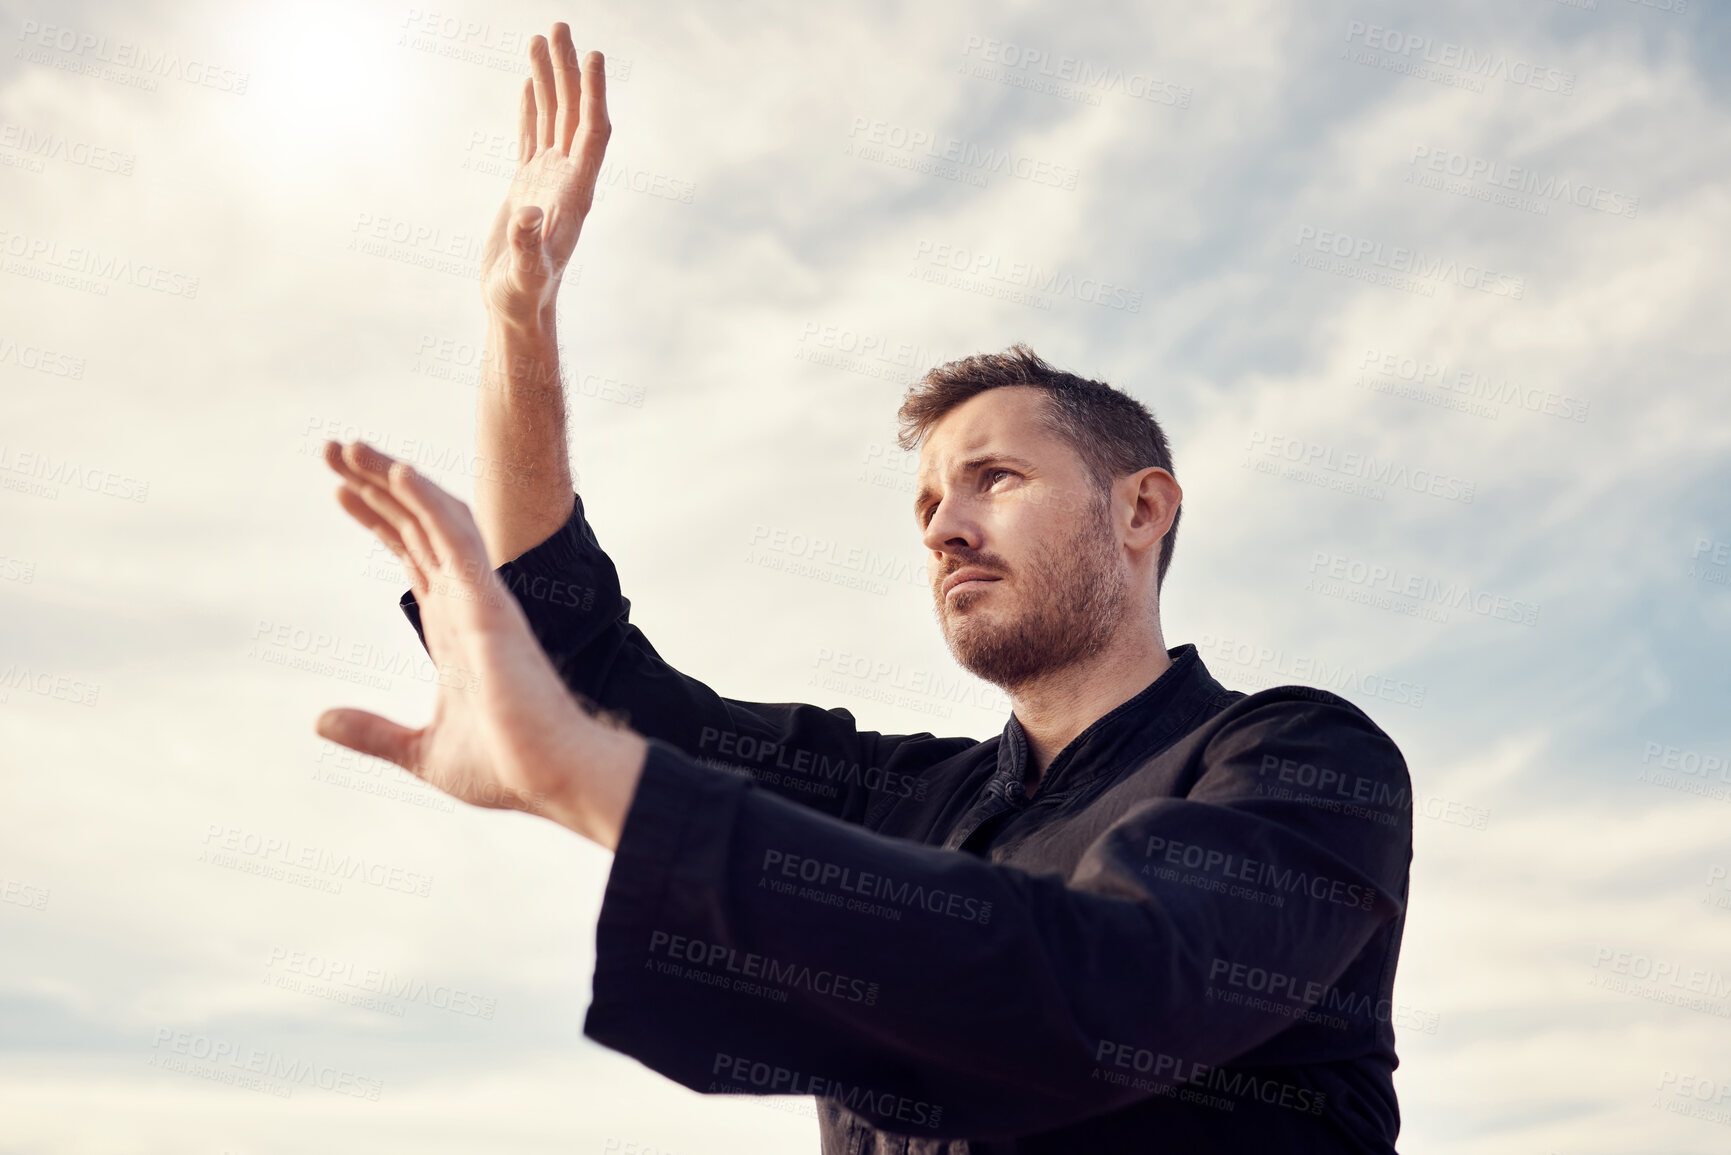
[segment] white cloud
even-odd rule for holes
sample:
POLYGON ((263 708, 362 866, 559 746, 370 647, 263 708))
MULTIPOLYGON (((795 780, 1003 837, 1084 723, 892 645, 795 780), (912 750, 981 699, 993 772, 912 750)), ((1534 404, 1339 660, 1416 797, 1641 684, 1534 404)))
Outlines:
MULTIPOLYGON (((845 705, 870 729, 995 734, 1003 716, 963 701, 893 705, 811 684, 825 656, 844 652, 954 674, 917 584, 867 594, 764 570, 741 561, 757 525, 828 534, 921 564, 903 489, 873 481, 906 377, 930 362, 1026 339, 1051 360, 1129 388, 1170 426, 1188 506, 1165 607, 1169 641, 1226 640, 1425 687, 1421 707, 1353 694, 1397 739, 1438 816, 1421 820, 1399 997, 1438 1016, 1437 1032, 1402 1035, 1403 1151, 1711 1150, 1714 1125, 1650 1106, 1663 1071, 1729 1080, 1720 1018, 1589 985, 1601 946, 1715 966, 1731 913, 1700 902, 1708 865, 1731 863, 1719 799, 1638 778, 1660 766, 1649 745, 1721 754, 1728 591, 1711 543, 1731 540, 1726 463, 1727 136, 1720 17, 1606 1, 1593 11, 1535 1, 1396 13, 1338 4, 1310 13, 1249 1, 1056 16, 1031 10, 716 11, 694 3, 571 14, 542 4, 464 9, 470 44, 404 27, 408 6, 113 6, 18 15, 0 86, 7 275, 0 276, 0 454, 38 453, 113 477, 116 493, 0 491, 1 553, 34 575, 0 582, 4 659, 100 688, 92 708, 14 689, 0 705, 0 877, 50 891, 44 910, 0 904, 0 994, 28 1028, 0 1066, 29 1150, 107 1150, 126 1139, 341 1149, 345 1142, 467 1150, 501 1132, 523 1151, 624 1137, 670 1149, 810 1150, 811 1121, 750 1104, 703 1101, 578 1038, 606 858, 519 817, 438 811, 364 770, 322 782, 312 717, 345 701, 416 719, 429 699, 410 671, 375 689, 249 657, 261 621, 334 632, 409 660, 419 651, 365 542, 340 516, 309 442, 327 422, 390 433, 452 463, 472 441, 474 391, 451 378, 482 336, 476 287, 463 270, 504 186, 483 161, 515 128, 514 37, 563 16, 613 60, 614 184, 586 226, 560 321, 573 368, 643 390, 642 407, 577 396, 570 417, 580 486, 641 623, 665 657, 732 697, 845 705), (282 1102, 147 1069, 161 1027, 215 1031, 354 1061, 389 1084, 376 1106, 305 1094, 282 1102), (364 887, 323 895, 197 861, 212 825, 377 857, 436 878, 427 899, 364 887), (412 1003, 396 1018, 263 983, 275 948, 318 953, 497 994, 500 1017, 483 1023, 412 1003), (1574 74, 1572 96, 1491 80, 1478 93, 1341 59, 1350 21, 1380 22, 1574 74), (1305 587, 1336 560, 1538 605, 1531 627, 1457 606, 1443 623, 1410 615, 1305 587), (1001 267, 1024 261, 1139 292, 1133 312, 1052 294, 1045 309, 919 279, 944 244, 1001 267), (1154 79, 1187 108, 1102 88, 1098 103, 1029 89, 1037 68, 970 74, 988 39, 1154 79), (1502 205, 1481 176, 1424 188, 1416 149, 1498 165, 1640 201, 1633 217, 1566 202, 1502 205), (1043 161, 1059 186, 974 170, 909 171, 919 148, 860 156, 874 123, 1043 161), (87 74, 90 57, 38 44, 49 24, 179 57, 174 69, 87 74), (1386 484, 1380 497, 1340 491, 1346 453, 1472 483, 1471 502, 1386 484), (1367 281, 1399 246, 1456 262, 1413 292, 1367 281), (349 243, 383 219, 426 237, 380 258, 349 243), (42 283, 34 245, 84 269, 81 289, 42 283), (4 344, 57 351, 77 374, 24 368, 4 344), (1334 267, 1301 267, 1323 230, 1352 237, 1334 267), (1519 277, 1520 297, 1474 291, 1466 265, 1519 277), (152 288, 104 279, 116 259, 162 271, 152 288), (883 356, 825 361, 847 334, 878 340, 883 356), (1245 464, 1293 464, 1273 436, 1321 471, 1299 480, 1245 464), (689 202, 631 189, 630 173, 692 191, 689 202)), ((1266 672, 1221 654, 1215 674, 1247 686, 1266 672)))

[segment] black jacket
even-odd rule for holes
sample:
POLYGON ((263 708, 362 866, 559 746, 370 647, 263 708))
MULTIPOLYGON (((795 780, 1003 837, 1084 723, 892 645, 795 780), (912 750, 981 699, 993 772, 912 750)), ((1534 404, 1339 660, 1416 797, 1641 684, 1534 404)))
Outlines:
MULTIPOLYGON (((1172 666, 1145 689, 1089 726, 1052 760, 1031 799, 1024 794, 1027 741, 1014 715, 992 740, 862 732, 848 710, 730 700, 666 665, 638 628, 578 500, 567 525, 500 571, 569 687, 650 738, 650 750, 604 893, 587 1035, 700 1092, 816 1095, 825 1152, 993 1153, 1391 1152, 1398 1128, 1392 998, 1411 859, 1411 796, 1406 766, 1395 744, 1355 706, 1328 692, 1289 686, 1247 695, 1222 688, 1189 644, 1170 651, 1172 666)), ((419 631, 418 608, 407 594, 402 607, 419 631)))

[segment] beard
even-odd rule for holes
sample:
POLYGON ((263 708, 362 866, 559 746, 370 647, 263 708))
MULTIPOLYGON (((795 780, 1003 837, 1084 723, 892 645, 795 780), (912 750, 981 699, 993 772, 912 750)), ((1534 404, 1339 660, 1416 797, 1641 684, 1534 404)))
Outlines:
MULTIPOLYGON (((1115 548, 1106 499, 1095 504, 1091 518, 1080 519, 1069 539, 1052 542, 1014 574, 1025 606, 1019 615, 983 607, 964 613, 970 603, 991 596, 986 589, 964 591, 947 604, 938 585, 935 605, 946 642, 959 664, 978 677, 1011 693, 1103 651, 1122 622, 1129 592, 1128 578, 1115 548)), ((1004 576, 1012 572, 991 554, 964 554, 950 570, 975 564, 1004 576)))

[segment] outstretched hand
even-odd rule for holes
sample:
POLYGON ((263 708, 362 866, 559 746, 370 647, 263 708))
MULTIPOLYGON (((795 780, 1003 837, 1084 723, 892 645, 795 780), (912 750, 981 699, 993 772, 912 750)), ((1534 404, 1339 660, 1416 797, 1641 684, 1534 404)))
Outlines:
POLYGON ((528 326, 546 318, 552 310, 562 276, 590 208, 610 132, 606 101, 604 61, 601 52, 587 52, 579 64, 568 24, 555 23, 550 40, 536 35, 530 42, 531 77, 524 81, 519 111, 518 166, 506 198, 493 223, 481 259, 483 297, 491 314, 508 323, 528 326))
POLYGON ((467 506, 407 466, 358 441, 345 447, 327 441, 324 459, 343 479, 338 502, 402 560, 418 605, 427 645, 439 675, 432 721, 415 730, 365 711, 344 708, 325 711, 317 721, 318 734, 348 748, 395 763, 456 798, 481 807, 526 810, 541 814, 607 847, 616 847, 648 748, 642 737, 588 715, 565 688, 531 631, 521 609, 492 570, 478 529, 467 506))

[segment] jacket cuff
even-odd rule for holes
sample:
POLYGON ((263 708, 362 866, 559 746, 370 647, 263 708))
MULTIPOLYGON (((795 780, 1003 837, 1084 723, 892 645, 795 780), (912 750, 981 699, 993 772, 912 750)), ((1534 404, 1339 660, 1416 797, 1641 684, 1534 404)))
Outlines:
POLYGON ((742 779, 700 765, 660 739, 649 739, 648 754, 616 848, 597 924, 593 996, 583 1029, 587 1036, 618 1049, 642 1047, 654 989, 644 983, 643 959, 655 930, 717 927, 723 920, 729 850, 741 800, 750 785, 742 779))

